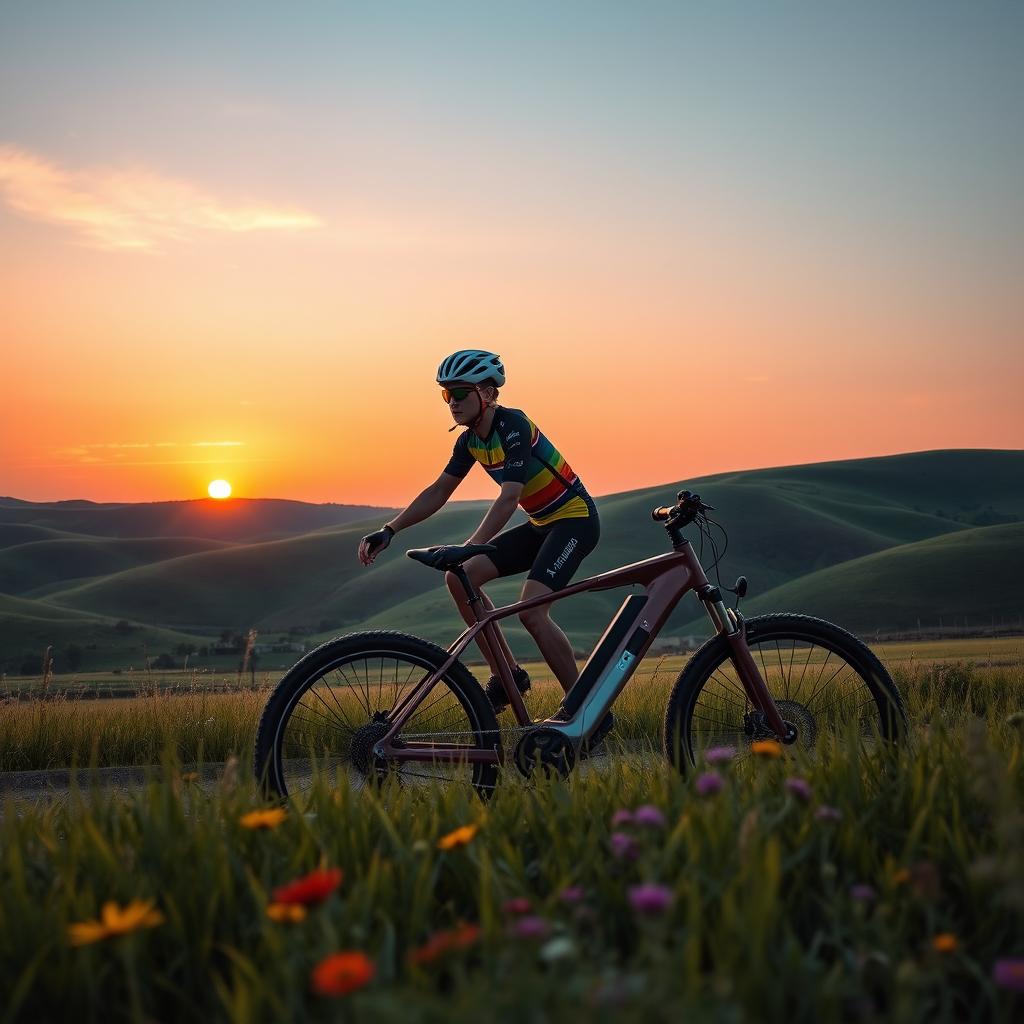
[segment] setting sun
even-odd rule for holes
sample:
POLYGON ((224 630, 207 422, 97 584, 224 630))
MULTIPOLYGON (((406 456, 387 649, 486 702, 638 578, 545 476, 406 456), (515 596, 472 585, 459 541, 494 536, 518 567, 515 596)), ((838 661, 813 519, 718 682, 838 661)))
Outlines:
POLYGON ((211 481, 208 487, 208 492, 211 498, 222 499, 229 497, 231 493, 231 486, 229 482, 222 479, 211 481))

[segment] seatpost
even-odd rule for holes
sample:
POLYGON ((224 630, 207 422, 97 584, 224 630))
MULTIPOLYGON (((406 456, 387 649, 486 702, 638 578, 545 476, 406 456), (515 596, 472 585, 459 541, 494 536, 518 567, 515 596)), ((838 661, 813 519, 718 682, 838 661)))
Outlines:
POLYGON ((478 610, 474 607, 476 603, 481 601, 481 596, 476 593, 463 566, 459 565, 452 568, 450 571, 454 573, 462 585, 466 594, 468 604, 474 609, 474 613, 479 617, 478 610))

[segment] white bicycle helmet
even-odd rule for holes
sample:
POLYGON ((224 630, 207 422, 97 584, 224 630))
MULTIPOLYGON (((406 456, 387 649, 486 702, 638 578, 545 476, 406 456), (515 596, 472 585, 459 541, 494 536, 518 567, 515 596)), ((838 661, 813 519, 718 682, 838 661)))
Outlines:
POLYGON ((506 380, 503 366, 498 355, 484 350, 460 350, 448 356, 439 366, 436 379, 439 386, 457 382, 480 384, 493 379, 496 388, 503 386, 506 380))

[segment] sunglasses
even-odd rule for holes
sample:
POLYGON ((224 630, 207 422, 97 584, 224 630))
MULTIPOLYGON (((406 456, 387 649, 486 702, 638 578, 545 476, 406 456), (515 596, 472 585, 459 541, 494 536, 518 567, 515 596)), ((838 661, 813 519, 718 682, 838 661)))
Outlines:
POLYGON ((453 399, 457 402, 461 402, 476 391, 477 389, 473 387, 456 387, 448 389, 442 389, 441 394, 446 405, 453 399))

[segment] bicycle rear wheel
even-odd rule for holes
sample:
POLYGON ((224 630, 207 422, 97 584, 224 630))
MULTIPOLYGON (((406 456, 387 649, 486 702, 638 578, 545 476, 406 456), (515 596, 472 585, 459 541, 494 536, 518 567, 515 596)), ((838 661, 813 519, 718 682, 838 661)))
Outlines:
MULTIPOLYGON (((797 727, 796 747, 813 751, 826 733, 848 736, 851 728, 864 743, 899 740, 906 731, 906 716, 898 690, 878 658, 855 636, 827 621, 799 614, 772 614, 746 619, 747 644, 783 719, 797 727)), ((697 762, 703 750, 716 746, 735 747, 740 754, 755 740, 775 737, 762 714, 751 705, 730 655, 730 646, 720 634, 703 644, 676 679, 667 705, 664 728, 664 746, 667 759, 682 771, 697 762)))
MULTIPOLYGON (((461 783, 470 785, 483 795, 493 790, 497 775, 496 764, 463 760, 387 761, 376 756, 373 749, 389 728, 391 709, 449 657, 442 648, 416 637, 392 631, 370 631, 330 640, 305 656, 282 679, 266 704, 256 736, 254 763, 256 777, 268 797, 290 798, 309 789, 318 775, 324 775, 331 785, 343 778, 354 788, 379 781, 390 773, 407 783, 461 783)), ((461 662, 456 661, 420 702, 395 739, 396 744, 454 743, 468 747, 494 749, 500 741, 497 722, 481 687, 461 662)))

